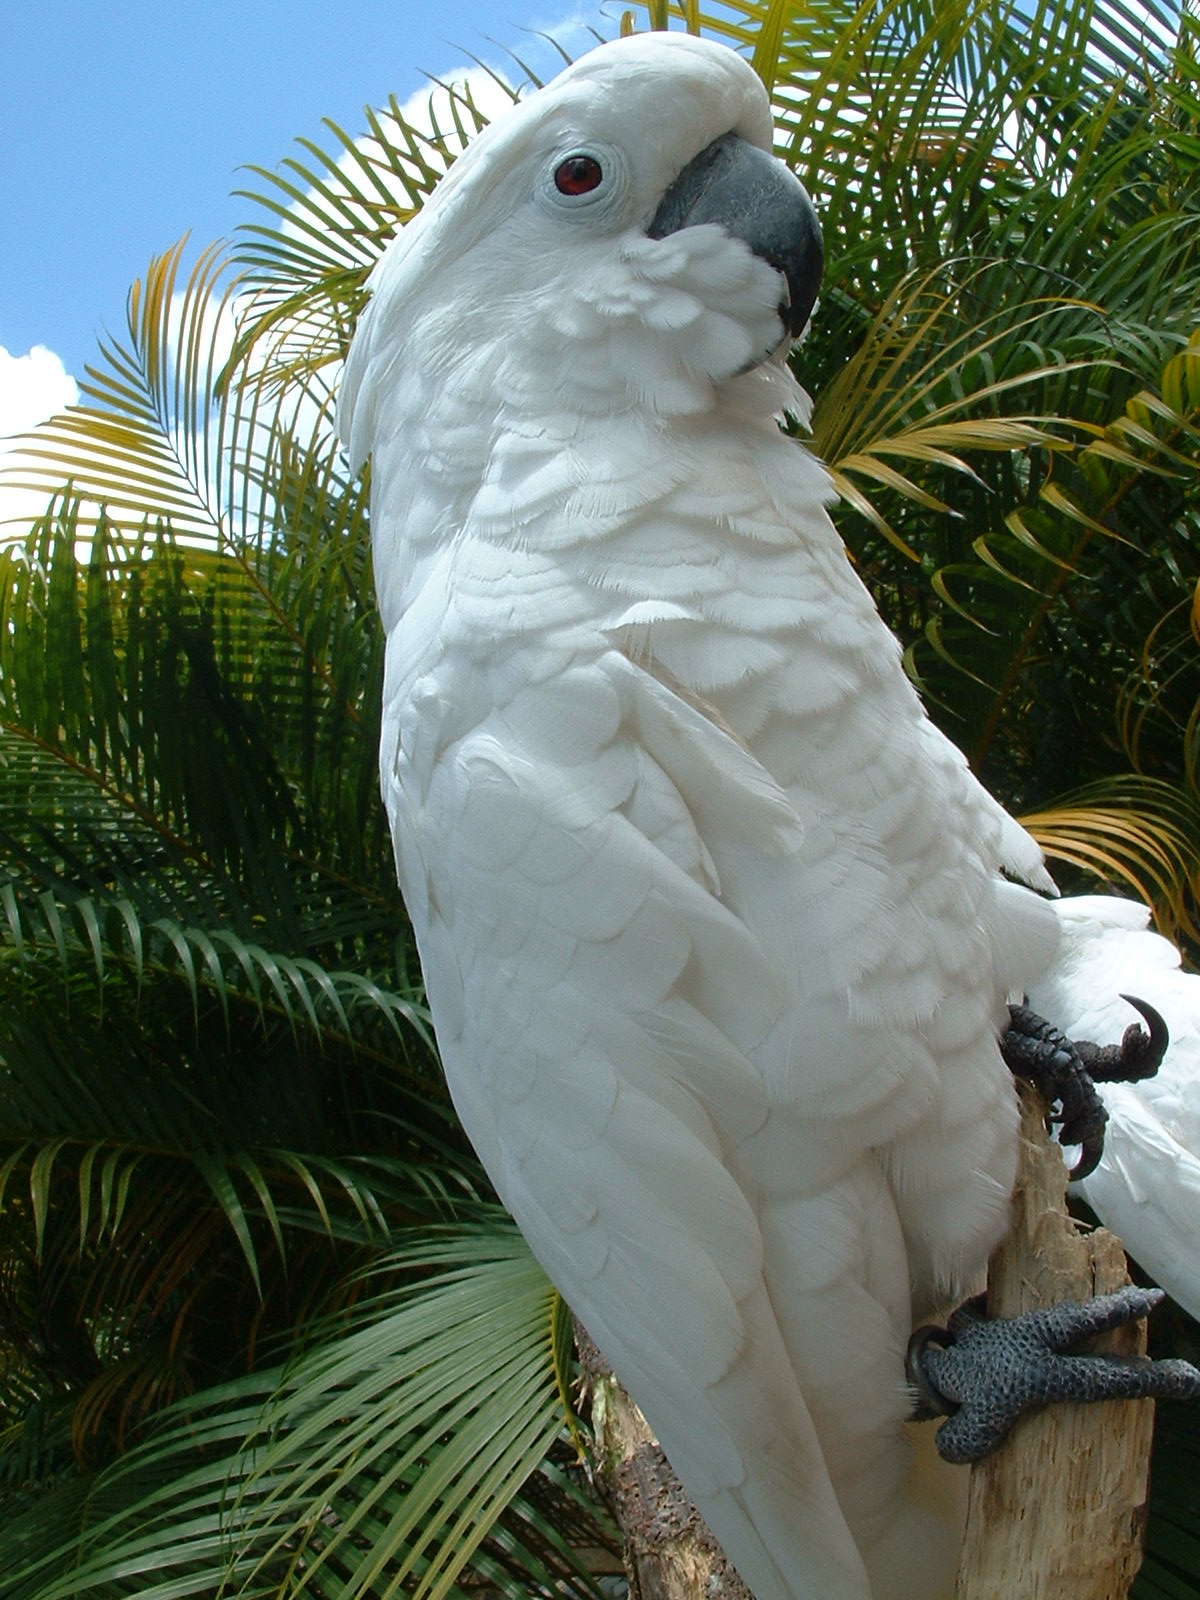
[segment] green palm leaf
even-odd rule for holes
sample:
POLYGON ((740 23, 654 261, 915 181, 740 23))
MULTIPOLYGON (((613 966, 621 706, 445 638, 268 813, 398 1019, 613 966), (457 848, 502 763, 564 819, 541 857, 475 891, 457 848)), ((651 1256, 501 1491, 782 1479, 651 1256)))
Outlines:
POLYGON ((212 423, 212 400, 226 335, 224 324, 236 287, 216 246, 204 251, 180 285, 184 240, 152 262, 145 279, 135 284, 128 301, 126 341, 110 340, 101 346, 102 365, 88 368, 80 385, 81 403, 22 439, 19 464, 5 475, 19 486, 51 495, 69 484, 84 503, 87 523, 94 526, 103 508, 135 529, 143 521, 169 520, 179 535, 210 543, 221 530, 220 452, 212 423))
MULTIPOLYGON (((505 1216, 496 1211, 486 1225, 468 1233, 426 1239, 381 1260, 373 1270, 385 1283, 399 1273, 416 1279, 372 1297, 366 1308, 312 1327, 310 1346, 293 1363, 232 1384, 165 1414, 153 1435, 89 1486, 88 1504, 63 1507, 74 1530, 74 1555, 66 1569, 34 1546, 40 1519, 33 1513, 0 1532, 0 1546, 14 1597, 44 1600, 90 1595, 184 1596, 210 1593, 215 1570, 228 1594, 310 1593, 320 1597, 407 1592, 459 1596, 456 1581, 490 1537, 499 1542, 485 1561, 494 1568, 515 1555, 550 1588, 568 1574, 582 1594, 591 1590, 586 1572, 530 1501, 513 1503, 563 1428, 569 1324, 562 1306, 505 1216)), ((593 1519, 588 1533, 601 1544, 610 1537, 593 1519)))

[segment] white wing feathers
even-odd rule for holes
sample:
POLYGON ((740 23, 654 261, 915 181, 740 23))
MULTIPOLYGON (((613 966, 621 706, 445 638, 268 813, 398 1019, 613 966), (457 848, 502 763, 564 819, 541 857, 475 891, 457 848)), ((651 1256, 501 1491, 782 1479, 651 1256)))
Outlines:
POLYGON ((873 1364, 890 1423, 906 1408, 893 1376, 908 1309, 902 1249, 869 1262, 885 1189, 877 1164, 830 1126, 805 1128, 771 1098, 755 1056, 774 1026, 794 983, 756 933, 722 901, 714 853, 733 861, 739 851, 786 879, 799 869, 805 842, 793 806, 743 747, 655 679, 612 650, 593 663, 563 669, 541 686, 555 701, 549 721, 539 693, 528 687, 440 749, 423 784, 412 781, 402 729, 392 720, 385 738, 385 786, 396 834, 413 842, 403 876, 422 875, 413 904, 431 1001, 439 1018, 447 1073, 466 1127, 536 1254, 643 1405, 697 1499, 764 1495, 743 1526, 757 1548, 730 1552, 758 1574, 786 1552, 812 1572, 811 1589, 779 1585, 778 1596, 866 1594, 861 1564, 839 1508, 793 1364, 826 1314, 846 1325, 839 1380, 827 1390, 831 1404, 873 1364), (796 1286, 786 1331, 764 1280, 764 1226, 789 1259, 768 1276, 796 1286), (796 1525, 797 1498, 825 1510, 813 1528, 796 1525), (864 1366, 848 1372, 844 1351, 862 1341, 864 1366))

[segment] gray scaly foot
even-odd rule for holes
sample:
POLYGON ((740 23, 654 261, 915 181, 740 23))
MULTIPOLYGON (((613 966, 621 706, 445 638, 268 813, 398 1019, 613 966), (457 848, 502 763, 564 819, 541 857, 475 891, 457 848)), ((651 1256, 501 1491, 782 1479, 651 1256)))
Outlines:
POLYGON ((1130 1287, 1081 1303, 1067 1302, 1010 1319, 986 1320, 979 1301, 968 1302, 953 1314, 946 1329, 922 1327, 911 1336, 907 1360, 908 1376, 920 1396, 918 1416, 948 1415, 936 1436, 937 1449, 945 1460, 962 1464, 982 1458, 1003 1441, 1024 1409, 1038 1404, 1116 1399, 1200 1399, 1200 1371, 1185 1361, 1068 1354, 1072 1345, 1147 1315, 1164 1297, 1163 1290, 1130 1287))

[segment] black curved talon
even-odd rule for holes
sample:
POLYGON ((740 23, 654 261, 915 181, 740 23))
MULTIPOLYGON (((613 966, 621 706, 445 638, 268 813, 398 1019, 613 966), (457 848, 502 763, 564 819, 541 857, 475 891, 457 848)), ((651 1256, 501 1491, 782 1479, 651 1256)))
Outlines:
POLYGON ((919 1396, 916 1418, 947 1414, 934 1439, 940 1455, 951 1463, 966 1463, 985 1457, 1003 1441, 1023 1411, 1034 1405, 1056 1402, 1084 1403, 1103 1399, 1200 1398, 1200 1371, 1185 1361, 1067 1354, 1071 1345, 1145 1316, 1165 1297, 1162 1290, 1130 1287, 1081 1303, 1069 1302, 1009 1319, 985 1320, 976 1299, 957 1309, 945 1329, 918 1328, 910 1338, 906 1365, 919 1396))
POLYGON ((1099 1046, 1089 1041, 1075 1041, 1076 1048, 1087 1072, 1093 1081, 1124 1082, 1142 1081, 1157 1074, 1171 1039, 1166 1022, 1157 1010, 1146 1002, 1132 995, 1122 994, 1121 998, 1141 1014, 1149 1029, 1148 1033, 1137 1023, 1129 1024, 1119 1045, 1099 1046))
MULTIPOLYGON (((926 1365, 926 1353, 932 1348, 939 1351, 945 1350, 952 1340, 948 1330, 934 1325, 924 1325, 914 1330, 909 1339, 905 1359, 906 1378, 914 1393, 914 1404, 909 1420, 926 1421, 938 1416, 952 1416, 958 1409, 958 1403, 949 1399, 931 1381, 926 1365)), ((977 1300, 981 1306, 986 1297, 981 1295, 977 1300)))
POLYGON ((1076 1181, 1092 1173, 1102 1154, 1107 1113, 1094 1088, 1094 1081, 1138 1081, 1156 1074, 1169 1044, 1169 1031, 1163 1017, 1147 1003, 1127 994, 1121 997, 1142 1014, 1149 1027, 1149 1034, 1135 1022, 1126 1029, 1119 1046, 1100 1046, 1090 1041, 1072 1041, 1053 1025, 1024 1005, 1009 1006, 1010 1025, 1001 1038, 1001 1050, 1011 1071, 1032 1084, 1050 1105, 1060 1107, 1049 1119, 1059 1125, 1060 1144, 1081 1146, 1079 1159, 1069 1175, 1076 1181))

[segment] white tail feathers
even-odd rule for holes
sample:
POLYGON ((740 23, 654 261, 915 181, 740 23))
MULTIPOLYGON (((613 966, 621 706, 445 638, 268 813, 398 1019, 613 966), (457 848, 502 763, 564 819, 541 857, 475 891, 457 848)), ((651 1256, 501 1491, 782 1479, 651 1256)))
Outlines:
POLYGON ((1180 954, 1170 942, 1149 930, 1149 910, 1142 904, 1113 897, 1093 896, 1060 900, 1053 905, 1062 933, 1058 955, 1047 975, 1030 988, 1029 1004, 1071 1037, 1113 1044, 1137 1016, 1120 995, 1129 994, 1145 1000, 1164 1016, 1172 1041, 1157 1075, 1140 1083, 1099 1085, 1110 1118, 1100 1165, 1077 1189, 1103 1222, 1119 1235, 1136 1261, 1194 1316, 1200 1317, 1200 977, 1182 971, 1180 954))

